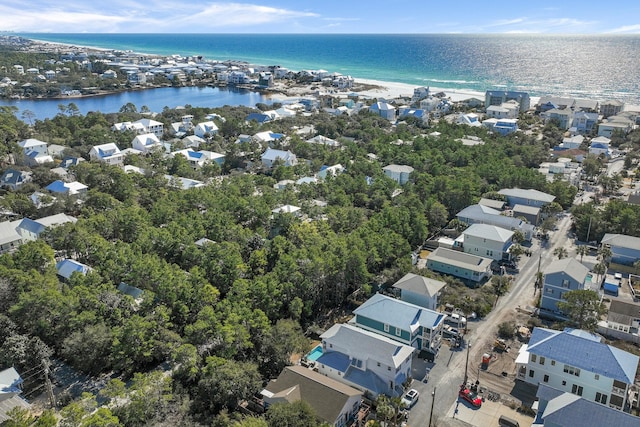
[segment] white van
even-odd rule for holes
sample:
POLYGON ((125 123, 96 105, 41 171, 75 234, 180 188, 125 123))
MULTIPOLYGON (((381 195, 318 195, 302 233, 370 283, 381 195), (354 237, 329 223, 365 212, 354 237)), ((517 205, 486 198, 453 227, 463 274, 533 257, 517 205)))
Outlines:
POLYGON ((447 316, 447 319, 446 319, 448 323, 462 326, 466 326, 466 318, 457 313, 452 313, 447 316))

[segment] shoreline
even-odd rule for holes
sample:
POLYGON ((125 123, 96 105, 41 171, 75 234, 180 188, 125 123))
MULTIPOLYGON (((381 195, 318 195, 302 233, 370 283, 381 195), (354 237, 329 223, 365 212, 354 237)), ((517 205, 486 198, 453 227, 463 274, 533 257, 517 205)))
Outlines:
MULTIPOLYGON (((362 91, 354 91, 361 95, 372 98, 392 99, 404 97, 412 98, 414 88, 422 86, 412 84, 360 78, 353 76, 355 86, 361 84, 372 87, 362 91)), ((97 53, 118 52, 129 52, 155 58, 167 56, 165 55, 151 54, 129 50, 117 49, 50 41, 23 37, 37 47, 42 47, 46 50, 77 49, 92 51, 97 53)), ((484 100, 485 93, 468 89, 448 89, 429 86, 431 93, 444 93, 446 97, 455 102, 473 98, 484 100)), ((296 87, 290 87, 283 90, 279 90, 267 96, 275 100, 284 100, 304 96, 312 95, 314 91, 307 86, 300 85, 296 87)), ((122 92, 120 91, 69 97, 62 96, 54 98, 38 98, 41 99, 70 99, 82 97, 101 96, 122 92)), ((144 88, 144 90, 157 88, 157 87, 144 88)), ((126 90, 143 90, 131 88, 126 90)))

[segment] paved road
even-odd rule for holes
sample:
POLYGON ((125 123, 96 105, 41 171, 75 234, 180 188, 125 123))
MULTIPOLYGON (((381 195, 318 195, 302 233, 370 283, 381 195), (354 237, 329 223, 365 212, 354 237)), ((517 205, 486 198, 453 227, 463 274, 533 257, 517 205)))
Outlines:
POLYGON ((471 344, 470 348, 466 347, 452 351, 444 344, 434 364, 425 364, 416 359, 414 370, 414 382, 412 387, 417 389, 421 394, 419 401, 410 412, 408 426, 412 426, 427 427, 433 401, 433 420, 445 421, 445 417, 457 400, 457 391, 464 378, 466 361, 468 356, 468 376, 473 379, 482 354, 490 348, 496 336, 499 324, 510 318, 518 306, 532 306, 534 299, 534 282, 539 268, 541 272, 556 258, 553 254, 554 249, 561 246, 566 248, 571 256, 572 252, 571 247, 573 243, 567 234, 571 225, 571 215, 563 215, 558 222, 556 231, 552 232, 549 240, 545 242, 534 241, 531 246, 532 256, 522 258, 519 265, 520 270, 509 293, 501 297, 493 311, 483 320, 469 323, 469 332, 466 338, 471 344), (433 366, 428 384, 419 381, 424 375, 424 366, 433 366), (435 388, 435 402, 431 396, 435 388))

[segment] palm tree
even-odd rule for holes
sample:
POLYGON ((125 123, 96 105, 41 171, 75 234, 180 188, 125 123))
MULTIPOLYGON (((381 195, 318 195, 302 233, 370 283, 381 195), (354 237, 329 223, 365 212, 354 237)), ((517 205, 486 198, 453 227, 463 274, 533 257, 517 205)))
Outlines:
POLYGON ((586 245, 581 245, 576 248, 576 254, 580 256, 580 262, 582 263, 584 255, 587 255, 589 252, 589 247, 586 245))
POLYGON ((612 253, 611 249, 607 246, 601 246, 599 250, 598 251, 598 257, 603 264, 607 265, 612 255, 612 253))
POLYGON ((597 277, 598 277, 597 284, 600 284, 600 276, 606 273, 607 269, 606 265, 603 263, 597 263, 593 268, 593 272, 596 273, 597 277))
POLYGON ((568 252, 566 248, 562 247, 559 247, 554 250, 553 254, 558 257, 559 261, 560 260, 567 257, 568 256, 568 252))

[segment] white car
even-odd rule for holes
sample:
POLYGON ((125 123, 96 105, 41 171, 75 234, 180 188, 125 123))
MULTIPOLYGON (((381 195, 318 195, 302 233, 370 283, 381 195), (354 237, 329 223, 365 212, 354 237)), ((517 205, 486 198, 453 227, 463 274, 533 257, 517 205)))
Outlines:
POLYGON ((419 393, 418 391, 414 389, 410 389, 402 398, 402 403, 405 407, 409 409, 413 407, 418 400, 419 398, 419 393))

